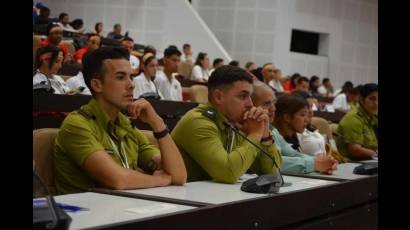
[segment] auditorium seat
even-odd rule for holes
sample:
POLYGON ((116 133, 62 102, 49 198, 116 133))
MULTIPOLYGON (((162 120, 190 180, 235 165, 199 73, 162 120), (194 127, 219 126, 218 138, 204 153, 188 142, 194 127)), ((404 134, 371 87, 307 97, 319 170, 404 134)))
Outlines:
MULTIPOLYGON (((43 128, 39 129, 33 130, 33 158, 35 166, 34 170, 42 179, 52 195, 56 195, 56 190, 54 178, 54 163, 53 158, 54 144, 54 140, 59 130, 60 129, 54 128, 43 128)), ((43 190, 38 183, 34 184, 38 186, 34 186, 33 191, 36 197, 46 196, 43 190)))

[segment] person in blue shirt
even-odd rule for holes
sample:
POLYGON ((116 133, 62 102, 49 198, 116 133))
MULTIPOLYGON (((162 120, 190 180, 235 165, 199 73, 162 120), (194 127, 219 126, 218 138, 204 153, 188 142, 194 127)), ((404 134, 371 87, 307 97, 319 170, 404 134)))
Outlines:
MULTIPOLYGON (((286 173, 303 174, 311 173, 315 171, 326 174, 332 174, 337 167, 337 161, 333 157, 320 154, 314 157, 300 152, 292 148, 290 144, 284 139, 275 127, 271 126, 271 132, 277 148, 281 153, 283 161, 281 168, 282 172, 286 173)), ((262 82, 258 81, 254 81, 252 99, 254 106, 260 106, 263 108, 268 110, 270 122, 272 124, 275 116, 276 106, 275 108, 276 98, 275 93, 269 86, 262 82)))

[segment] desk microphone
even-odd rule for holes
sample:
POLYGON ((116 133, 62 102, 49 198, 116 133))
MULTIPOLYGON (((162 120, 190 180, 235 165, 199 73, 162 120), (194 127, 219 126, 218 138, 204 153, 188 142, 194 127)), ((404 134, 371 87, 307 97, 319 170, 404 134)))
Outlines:
POLYGON ((280 187, 285 184, 282 175, 278 166, 273 156, 260 147, 254 143, 244 135, 240 133, 238 129, 225 121, 223 121, 224 126, 232 130, 251 144, 272 160, 273 163, 276 167, 278 171, 278 175, 266 174, 261 175, 255 178, 249 179, 242 183, 241 190, 245 192, 256 193, 275 193, 279 192, 280 187))
POLYGON ((48 204, 48 208, 33 208, 33 229, 54 229, 63 230, 68 229, 72 220, 71 217, 66 214, 62 209, 58 208, 54 199, 45 185, 38 174, 33 171, 33 175, 40 184, 43 189, 47 194, 46 199, 48 204), (50 220, 50 213, 51 215, 51 223, 50 220))

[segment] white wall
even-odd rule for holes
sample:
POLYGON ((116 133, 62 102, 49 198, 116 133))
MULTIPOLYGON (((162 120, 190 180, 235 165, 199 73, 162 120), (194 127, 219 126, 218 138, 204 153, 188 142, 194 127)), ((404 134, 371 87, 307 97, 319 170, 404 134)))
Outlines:
POLYGON ((198 51, 206 51, 212 59, 216 57, 220 57, 229 60, 231 59, 229 55, 218 41, 198 14, 186 0, 42 0, 51 10, 51 17, 57 17, 62 12, 68 13, 71 20, 78 18, 83 19, 86 28, 93 30, 95 23, 100 21, 104 23, 104 31, 107 33, 112 30, 113 25, 117 23, 121 23, 123 32, 129 31, 129 36, 133 38, 135 42, 146 45, 150 44, 157 48, 159 57, 162 57, 163 50, 170 45, 176 45, 182 52, 182 45, 185 43, 191 43, 195 58, 198 51))
POLYGON ((349 80, 356 84, 371 82, 378 82, 378 0, 372 0, 193 0, 193 5, 233 59, 239 60, 242 66, 248 61, 255 61, 259 66, 267 62, 274 62, 287 75, 298 72, 309 77, 315 73, 321 78, 328 77, 339 88, 345 81, 349 80), (291 32, 292 28, 329 34, 329 46, 328 57, 309 55, 290 52, 291 32))

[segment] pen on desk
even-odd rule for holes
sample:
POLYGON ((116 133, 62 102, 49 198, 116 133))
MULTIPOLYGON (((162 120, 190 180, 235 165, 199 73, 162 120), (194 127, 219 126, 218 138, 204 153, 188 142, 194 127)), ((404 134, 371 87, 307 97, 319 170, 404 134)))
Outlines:
POLYGON ((78 206, 70 205, 59 203, 57 203, 57 205, 58 207, 63 209, 67 211, 73 212, 80 211, 85 211, 90 209, 87 208, 80 207, 78 206))

